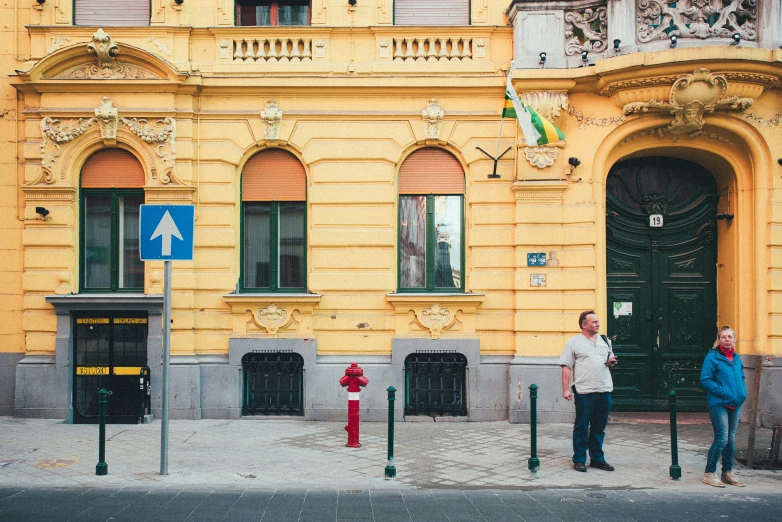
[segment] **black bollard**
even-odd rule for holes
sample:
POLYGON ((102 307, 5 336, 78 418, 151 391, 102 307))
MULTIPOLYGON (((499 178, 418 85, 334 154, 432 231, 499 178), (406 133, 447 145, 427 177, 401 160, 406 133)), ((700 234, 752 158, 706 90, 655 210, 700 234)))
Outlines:
POLYGON ((682 477, 682 472, 678 462, 677 424, 676 415, 676 394, 674 390, 671 390, 669 394, 670 423, 671 437, 671 452, 672 464, 669 469, 670 478, 674 480, 678 480, 682 477))
POLYGON ((530 422, 531 444, 531 457, 528 461, 528 469, 532 472, 536 472, 540 467, 540 462, 537 456, 537 420, 536 409, 537 393, 538 387, 534 384, 529 385, 530 395, 530 422))
POLYGON ((387 387, 388 395, 388 404, 389 402, 388 411, 388 464, 385 468, 385 477, 390 478, 396 478, 396 469, 394 465, 393 438, 394 440, 394 406, 396 389, 392 386, 387 387))
POLYGON ((107 465, 105 461, 105 436, 106 414, 107 398, 108 392, 102 388, 98 391, 99 401, 99 461, 96 467, 96 475, 100 476, 107 475, 107 465))

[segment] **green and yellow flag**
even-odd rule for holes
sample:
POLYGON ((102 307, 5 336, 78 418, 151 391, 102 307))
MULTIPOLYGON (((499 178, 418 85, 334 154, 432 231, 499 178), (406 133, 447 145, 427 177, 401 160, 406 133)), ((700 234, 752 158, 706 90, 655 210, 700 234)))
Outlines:
POLYGON ((507 80, 505 96, 505 102, 502 113, 502 118, 516 118, 518 121, 525 139, 529 146, 543 145, 566 139, 565 134, 552 123, 538 114, 535 110, 521 102, 512 84, 513 64, 511 66, 507 80))

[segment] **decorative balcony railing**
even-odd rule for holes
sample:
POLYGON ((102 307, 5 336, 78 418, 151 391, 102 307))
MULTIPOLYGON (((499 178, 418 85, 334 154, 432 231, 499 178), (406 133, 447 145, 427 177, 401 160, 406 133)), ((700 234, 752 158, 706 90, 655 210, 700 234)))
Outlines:
MULTIPOLYGON (((249 38, 234 38, 232 42, 233 48, 232 55, 234 62, 252 61, 279 62, 306 62, 312 60, 313 50, 312 38, 302 37, 284 37, 280 38, 274 37, 253 37, 249 38)), ((220 49, 223 50, 225 42, 220 42, 220 49)), ((325 44, 318 47, 323 48, 325 44)), ((226 53, 222 52, 221 57, 226 53)))
MULTIPOLYGON (((393 37, 393 61, 428 61, 471 60, 473 56, 473 37, 393 37)), ((385 47, 381 41, 381 50, 385 47)))

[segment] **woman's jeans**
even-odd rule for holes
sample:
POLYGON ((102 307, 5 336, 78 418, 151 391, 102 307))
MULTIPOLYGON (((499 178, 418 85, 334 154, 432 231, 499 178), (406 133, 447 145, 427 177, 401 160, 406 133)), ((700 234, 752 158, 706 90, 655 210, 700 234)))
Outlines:
POLYGON ((727 472, 732 470, 734 453, 735 437, 739 421, 741 407, 731 410, 722 406, 709 407, 709 412, 714 431, 714 440, 708 452, 707 463, 705 470, 706 473, 715 473, 718 459, 722 456, 722 473, 727 472))
POLYGON ((576 410, 576 416, 573 433, 573 463, 585 462, 587 450, 589 452, 590 460, 594 462, 605 462, 604 454, 602 447, 612 401, 610 392, 602 393, 574 394, 576 410))

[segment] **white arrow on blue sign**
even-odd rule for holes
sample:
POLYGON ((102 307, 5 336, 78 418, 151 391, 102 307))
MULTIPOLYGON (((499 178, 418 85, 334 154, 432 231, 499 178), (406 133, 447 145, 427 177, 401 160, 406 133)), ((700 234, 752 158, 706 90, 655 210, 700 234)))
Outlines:
POLYGON ((181 260, 192 261, 194 252, 194 205, 140 205, 140 257, 142 261, 163 260, 181 260))

